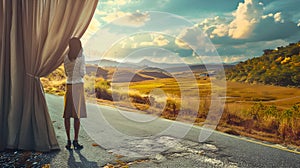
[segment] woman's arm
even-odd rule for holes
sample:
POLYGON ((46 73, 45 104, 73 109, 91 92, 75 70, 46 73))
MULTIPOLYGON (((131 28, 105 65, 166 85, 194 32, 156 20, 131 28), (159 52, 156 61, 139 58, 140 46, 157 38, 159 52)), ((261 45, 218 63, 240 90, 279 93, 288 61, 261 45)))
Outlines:
POLYGON ((80 72, 81 77, 83 78, 86 73, 85 57, 86 56, 82 55, 81 58, 80 72))

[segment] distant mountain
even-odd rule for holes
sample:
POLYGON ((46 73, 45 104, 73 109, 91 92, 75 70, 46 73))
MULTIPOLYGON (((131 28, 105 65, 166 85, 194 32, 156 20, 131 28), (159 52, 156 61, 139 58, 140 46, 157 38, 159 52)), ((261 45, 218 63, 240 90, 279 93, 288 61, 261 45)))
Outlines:
POLYGON ((143 59, 143 60, 137 63, 129 62, 121 62, 104 59, 99 60, 87 61, 86 60, 86 64, 99 65, 97 66, 104 67, 114 67, 131 68, 137 68, 148 67, 161 68, 161 69, 179 67, 186 66, 186 64, 179 64, 163 63, 159 63, 153 62, 147 59, 143 59))
POLYGON ((236 65, 241 62, 243 61, 238 61, 234 62, 227 63, 224 65, 228 65, 231 66, 236 65))
POLYGON ((174 63, 159 63, 153 62, 147 59, 144 59, 138 63, 139 65, 143 66, 154 67, 163 69, 170 68, 179 67, 186 66, 186 64, 180 63, 172 64, 174 63))
POLYGON ((226 76, 228 80, 244 82, 253 83, 260 83, 276 85, 285 86, 295 86, 300 87, 300 41, 296 43, 291 43, 287 46, 282 46, 275 49, 268 49, 264 50, 264 54, 262 56, 250 59, 246 61, 239 63, 226 71, 226 76))
MULTIPOLYGON (((217 71, 220 67, 220 65, 218 65, 210 64, 205 66, 204 64, 194 64, 176 63, 163 63, 165 62, 160 63, 154 62, 147 59, 144 59, 137 63, 129 62, 121 62, 104 59, 100 59, 102 60, 86 61, 87 64, 93 65, 97 65, 104 68, 107 67, 121 68, 140 69, 146 69, 150 70, 151 69, 156 71, 173 72, 178 72, 189 71, 191 70, 195 72, 202 71, 200 72, 206 71, 206 66, 210 66, 209 67, 211 71, 213 69, 217 71)), ((226 68, 234 66, 231 64, 224 64, 223 67, 226 68)))
POLYGON ((128 70, 121 70, 123 71, 118 71, 118 72, 113 74, 111 79, 112 81, 117 83, 120 82, 136 82, 148 80, 152 80, 155 78, 151 77, 148 77, 142 76, 138 73, 133 72, 128 70))
POLYGON ((100 67, 95 64, 96 65, 90 64, 89 63, 86 67, 86 73, 89 75, 95 75, 97 77, 101 77, 105 79, 107 79, 108 74, 108 70, 106 70, 100 67))
POLYGON ((119 65, 120 63, 121 62, 113 61, 114 60, 100 59, 102 60, 87 61, 85 62, 88 64, 92 64, 97 65, 101 67, 115 67, 119 65))
POLYGON ((98 65, 100 67, 115 67, 130 68, 140 68, 140 66, 136 65, 138 64, 127 62, 120 62, 106 59, 102 59, 100 60, 86 61, 86 64, 98 65))
POLYGON ((89 65, 99 65, 97 64, 101 61, 99 60, 89 60, 87 61, 86 59, 85 63, 89 65))

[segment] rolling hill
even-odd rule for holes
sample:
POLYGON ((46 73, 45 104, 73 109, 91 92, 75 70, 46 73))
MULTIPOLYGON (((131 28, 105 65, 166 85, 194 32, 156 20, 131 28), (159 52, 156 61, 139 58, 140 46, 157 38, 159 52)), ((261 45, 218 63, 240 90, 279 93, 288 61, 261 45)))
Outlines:
MULTIPOLYGON (((138 70, 134 68, 120 67, 100 67, 94 64, 88 64, 87 63, 86 68, 87 75, 95 75, 96 77, 100 77, 106 80, 116 82, 137 82, 147 80, 151 80, 159 78, 172 78, 172 76, 163 70, 159 68, 155 68, 149 67, 139 70, 138 70)), ((54 74, 57 72, 55 71, 52 73, 54 74)))
POLYGON ((286 46, 282 46, 275 49, 268 49, 264 50, 264 54, 262 56, 250 59, 243 62, 238 63, 238 64, 231 68, 227 69, 226 74, 227 79, 233 81, 245 82, 250 83, 259 83, 275 85, 284 86, 293 86, 300 87, 300 41, 296 43, 291 43, 286 46))

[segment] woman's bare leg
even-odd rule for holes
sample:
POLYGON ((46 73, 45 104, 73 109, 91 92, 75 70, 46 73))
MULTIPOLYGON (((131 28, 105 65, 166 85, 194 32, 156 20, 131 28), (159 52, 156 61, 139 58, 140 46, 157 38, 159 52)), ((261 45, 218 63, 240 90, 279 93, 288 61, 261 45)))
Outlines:
POLYGON ((70 140, 70 118, 65 118, 64 121, 65 129, 67 136, 68 140, 70 140))
POLYGON ((78 140, 78 136, 80 127, 80 119, 76 118, 74 118, 74 129, 75 131, 74 140, 78 141, 76 140, 78 140))

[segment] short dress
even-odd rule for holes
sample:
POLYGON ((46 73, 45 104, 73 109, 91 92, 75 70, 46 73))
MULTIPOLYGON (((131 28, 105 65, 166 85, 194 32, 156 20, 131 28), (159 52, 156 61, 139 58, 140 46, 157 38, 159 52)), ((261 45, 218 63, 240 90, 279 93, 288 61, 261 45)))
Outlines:
POLYGON ((85 67, 85 63, 84 56, 81 51, 79 56, 74 60, 73 61, 69 60, 68 56, 66 56, 64 62, 65 72, 67 76, 67 82, 66 91, 64 100, 64 111, 63 118, 86 118, 87 116, 85 99, 84 90, 84 82, 83 78, 86 72, 85 67))

